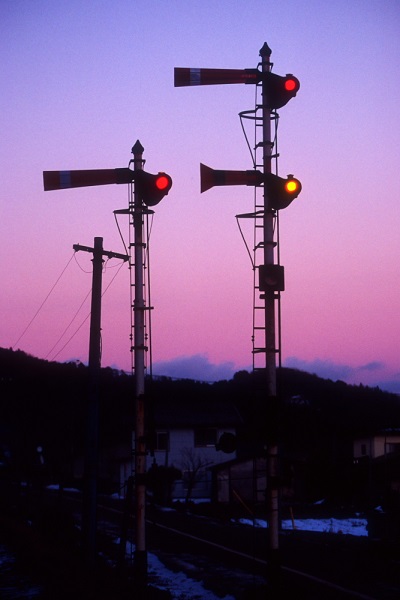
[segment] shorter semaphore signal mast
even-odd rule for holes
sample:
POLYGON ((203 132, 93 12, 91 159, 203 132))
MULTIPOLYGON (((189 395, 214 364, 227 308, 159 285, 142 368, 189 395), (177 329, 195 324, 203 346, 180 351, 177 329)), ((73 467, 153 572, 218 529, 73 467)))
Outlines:
MULTIPOLYGON (((136 521, 135 580, 138 593, 141 594, 147 585, 147 560, 145 514, 146 480, 146 436, 145 411, 145 386, 146 356, 149 348, 146 330, 146 315, 152 308, 146 300, 145 285, 146 254, 148 250, 148 239, 146 235, 145 221, 154 211, 148 208, 157 205, 168 193, 172 186, 172 178, 164 172, 153 174, 144 171, 143 147, 138 139, 132 149, 133 158, 130 162, 134 168, 50 171, 43 172, 44 191, 113 184, 126 184, 130 185, 129 208, 113 211, 116 213, 129 215, 130 232, 129 240, 129 265, 131 276, 131 285, 132 311, 133 315, 131 337, 132 367, 135 377, 135 493, 136 521)), ((88 250, 85 246, 77 248, 88 250)), ((92 481, 92 491, 94 486, 92 481)), ((94 505, 92 500, 92 510, 94 505)))

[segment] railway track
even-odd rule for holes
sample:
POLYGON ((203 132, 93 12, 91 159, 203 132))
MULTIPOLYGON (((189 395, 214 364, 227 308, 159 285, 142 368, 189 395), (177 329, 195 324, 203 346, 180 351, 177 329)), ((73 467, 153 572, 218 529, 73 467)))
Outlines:
MULTIPOLYGON (((205 586, 221 597, 228 594, 236 598, 257 598, 256 591, 246 597, 246 590, 260 590, 261 597, 265 598, 265 590, 267 586, 267 536, 265 530, 215 520, 173 511, 159 511, 151 508, 147 512, 147 529, 148 551, 157 555, 166 566, 175 571, 183 571, 189 576, 203 581, 205 586)), ((282 557, 280 589, 284 598, 293 593, 296 600, 376 600, 398 600, 400 596, 400 583, 397 579, 398 565, 386 563, 385 558, 370 552, 368 540, 341 536, 306 534, 301 531, 282 535, 281 541, 282 557)), ((280 596, 274 593, 274 600, 280 596)))
MULTIPOLYGON (((189 577, 203 582, 204 586, 222 598, 228 595, 236 599, 256 600, 269 598, 276 600, 292 596, 298 600, 398 600, 400 596, 400 561, 396 563, 395 555, 383 553, 380 547, 375 547, 365 538, 327 534, 316 534, 298 531, 282 534, 280 538, 281 560, 280 593, 266 594, 267 584, 267 535, 265 529, 255 528, 217 519, 207 518, 174 510, 165 511, 149 506, 147 510, 147 548, 149 553, 153 553, 172 571, 185 573, 189 577)), ((105 541, 111 553, 116 551, 115 539, 121 535, 122 504, 105 498, 98 503, 98 522, 99 540, 105 541)), ((76 494, 64 494, 62 504, 78 525, 81 517, 81 496, 76 494)), ((128 540, 134 540, 134 524, 131 516, 128 540)), ((54 501, 49 493, 50 506, 54 501)))
MULTIPOLYGON (((219 594, 228 593, 237 598, 245 597, 246 590, 252 589, 268 589, 266 573, 268 568, 268 561, 258 556, 259 552, 248 553, 231 546, 221 543, 159 523, 149 522, 149 527, 161 530, 168 539, 173 548, 166 551, 164 544, 159 550, 160 555, 173 567, 175 562, 177 568, 190 564, 189 573, 194 571, 194 564, 199 577, 203 576, 206 585, 219 594), (179 538, 185 542, 172 541, 172 536, 179 538), (180 558, 183 554, 184 560, 180 558)), ((381 600, 382 596, 361 592, 354 589, 305 571, 282 564, 279 587, 283 599, 287 598, 293 591, 297 600, 303 599, 346 600, 381 600)), ((390 598, 398 599, 397 595, 390 598)))

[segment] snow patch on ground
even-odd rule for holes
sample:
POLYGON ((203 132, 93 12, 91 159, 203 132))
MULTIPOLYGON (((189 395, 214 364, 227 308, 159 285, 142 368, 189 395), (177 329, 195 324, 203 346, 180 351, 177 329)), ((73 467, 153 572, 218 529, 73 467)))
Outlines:
MULTIPOLYGON (((148 570, 149 576, 155 577, 155 582, 160 589, 166 589, 171 593, 173 600, 221 600, 219 597, 204 588, 201 582, 188 578, 183 572, 174 573, 166 569, 162 562, 154 554, 148 554, 148 570)), ((222 600, 230 600, 234 600, 233 596, 225 596, 222 600)))
MULTIPOLYGON (((235 600, 232 596, 228 595, 221 598, 205 588, 202 582, 188 577, 182 572, 174 572, 166 568, 156 555, 149 552, 147 556, 148 564, 148 574, 150 583, 160 589, 169 591, 173 600, 235 600)), ((126 542, 126 555, 132 557, 135 551, 135 545, 130 542, 126 542)), ((121 540, 117 539, 115 543, 119 544, 121 540)))
MULTIPOLYGON (((367 519, 359 518, 355 518, 346 519, 337 519, 333 518, 321 519, 306 519, 282 520, 282 528, 285 530, 292 530, 313 531, 358 536, 368 536, 367 525, 367 519)), ((264 528, 268 527, 266 521, 258 519, 253 520, 249 519, 240 519, 236 522, 246 525, 264 528)))

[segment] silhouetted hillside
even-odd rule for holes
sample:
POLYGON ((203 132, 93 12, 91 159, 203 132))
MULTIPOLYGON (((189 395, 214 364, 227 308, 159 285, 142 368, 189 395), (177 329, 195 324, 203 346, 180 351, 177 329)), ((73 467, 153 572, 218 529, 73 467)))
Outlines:
MULTIPOLYGON (((275 403, 266 400, 262 376, 240 370, 232 380, 208 384, 185 379, 175 380, 165 377, 148 380, 146 390, 150 424, 152 399, 175 398, 181 402, 185 400, 222 398, 231 402, 239 411, 243 419, 243 427, 238 433, 238 452, 243 455, 263 452, 266 440, 277 435, 282 451, 283 469, 288 472, 296 465, 297 470, 311 464, 309 470, 318 481, 332 484, 339 471, 342 475, 352 456, 351 444, 354 437, 373 433, 385 428, 400 428, 400 400, 398 396, 363 386, 351 386, 339 381, 335 382, 296 370, 284 368, 278 371, 279 400, 275 403), (272 432, 269 424, 276 422, 272 432)), ((89 386, 88 368, 80 363, 58 363, 41 360, 20 351, 0 349, 0 446, 3 463, 27 478, 40 467, 41 455, 45 460, 47 476, 70 478, 74 456, 82 453, 85 441, 86 409, 89 386)), ((105 367, 101 372, 100 397, 100 444, 104 447, 129 439, 134 425, 134 378, 126 373, 105 367)))

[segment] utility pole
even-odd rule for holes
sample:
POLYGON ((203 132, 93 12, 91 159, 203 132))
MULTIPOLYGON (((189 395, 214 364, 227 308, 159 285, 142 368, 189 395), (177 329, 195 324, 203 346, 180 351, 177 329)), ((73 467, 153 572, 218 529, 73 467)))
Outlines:
POLYGON ((87 409, 87 432, 85 470, 84 479, 85 483, 83 503, 83 542, 85 562, 89 572, 93 572, 96 560, 97 490, 99 433, 98 435, 99 396, 99 389, 101 362, 101 305, 103 256, 110 258, 116 258, 126 261, 129 256, 103 250, 103 238, 95 236, 93 248, 77 244, 72 247, 76 251, 85 251, 93 254, 93 262, 90 332, 89 349, 89 393, 87 409))

